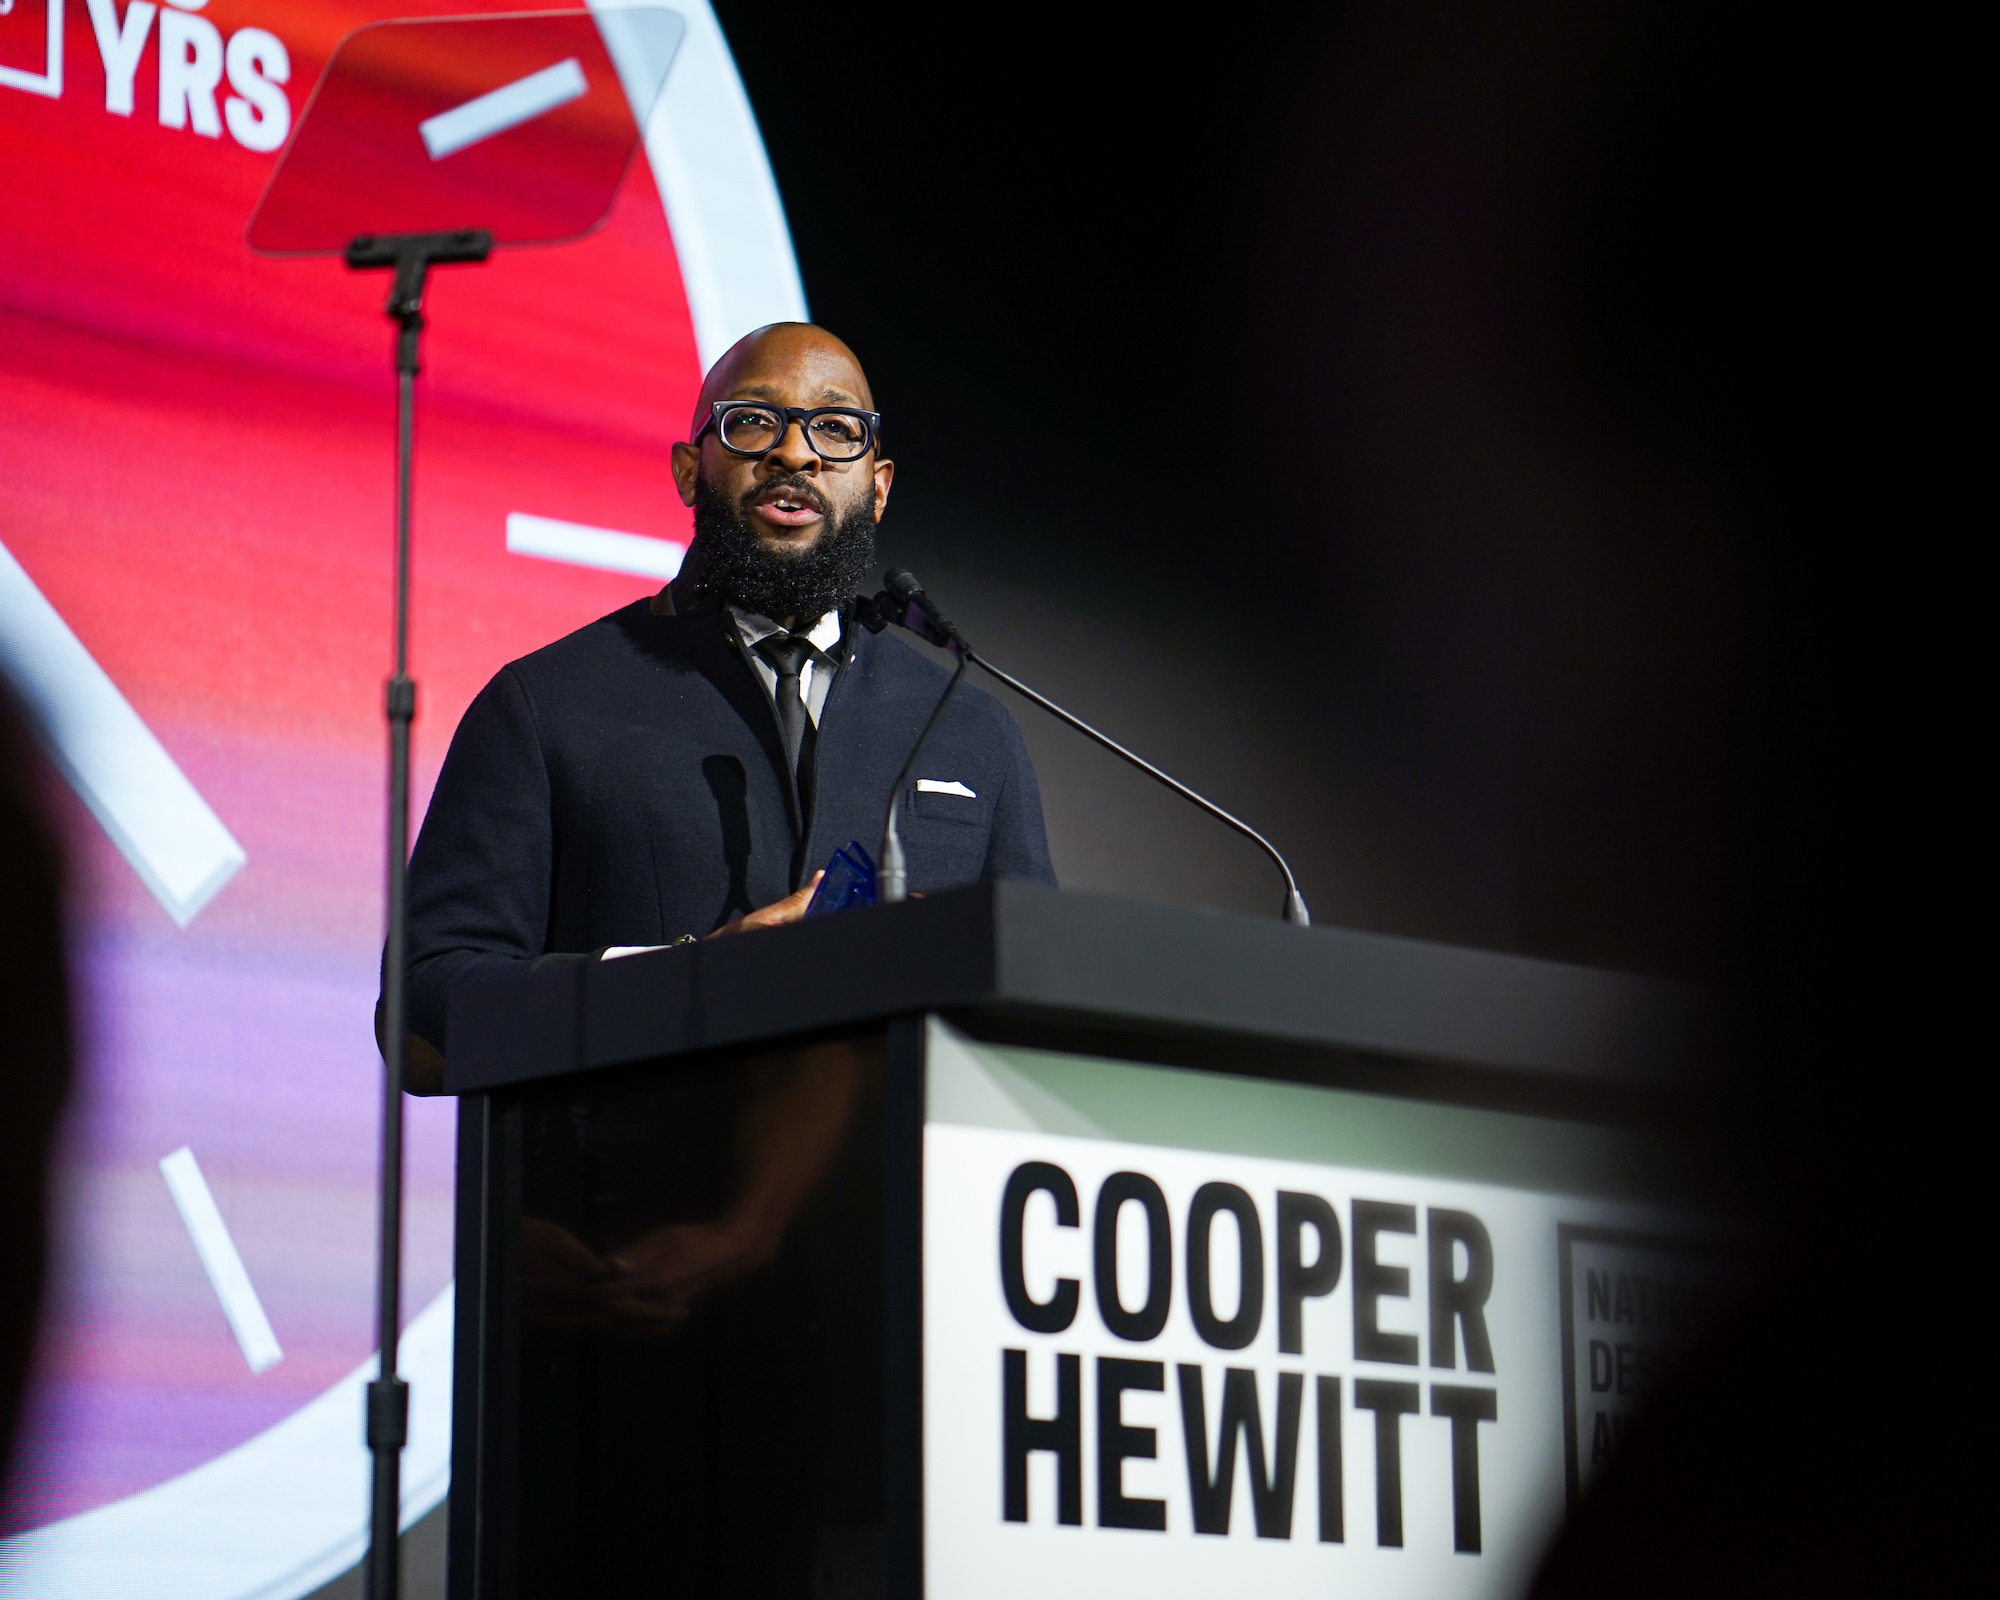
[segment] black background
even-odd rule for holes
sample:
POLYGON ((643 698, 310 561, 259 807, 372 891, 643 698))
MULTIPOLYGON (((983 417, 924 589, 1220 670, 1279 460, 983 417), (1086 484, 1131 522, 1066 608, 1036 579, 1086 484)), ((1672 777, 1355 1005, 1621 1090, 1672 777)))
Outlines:
MULTIPOLYGON (((1168 13, 1127 8, 873 6, 849 12, 724 0, 718 8, 769 146, 815 318, 848 339, 869 369, 899 472, 882 553, 912 565, 989 654, 1265 828, 1293 858, 1316 919, 1641 970, 1714 977, 1731 915, 1728 866, 1758 649, 1788 657, 1799 540, 1825 516, 1810 407, 1830 405, 1815 331, 1841 289, 1823 173, 1842 91, 1807 66, 1818 24, 1725 7, 1373 4, 1168 13)), ((1274 912, 1280 887, 1257 853, 1030 710, 1016 707, 1042 772, 1058 870, 1069 887, 1274 912)))
MULTIPOLYGON (((1940 1014, 1897 1002, 1899 984, 1939 982, 1925 893, 1961 868, 1949 833, 1956 756, 1920 731, 1949 677, 1909 623, 1937 605, 1932 445, 1907 449, 1930 392, 1892 358, 1953 313, 1918 248, 1928 154, 1882 98, 1913 55, 1894 32, 1802 6, 1528 0, 1502 7, 1398 0, 1195 13, 1050 6, 967 10, 884 3, 852 14, 722 0, 718 10, 767 141, 815 317, 850 341, 870 371, 899 471, 882 552, 912 565, 988 653, 1264 828, 1294 860, 1316 920, 1720 983, 1740 1025, 1731 1117, 1769 1196, 1888 1113, 1869 1086, 1940 1014)), ((1068 887, 1276 914, 1280 885, 1257 851, 1026 706, 1016 708, 1043 778, 1057 870, 1068 887)))
MULTIPOLYGON (((1951 1278, 1986 1137, 1968 1099, 1992 1052, 1959 1027, 1980 983, 1967 912, 1971 728, 1962 711, 1978 543, 1942 491, 1969 435, 1939 374, 1965 345, 1952 159, 1969 101, 1939 74, 1950 41, 1913 19, 1798 5, 1539 0, 1207 8, 871 6, 855 12, 717 0, 787 205, 813 315, 852 343, 870 371, 899 470, 883 554, 912 564, 986 651, 1266 829, 1292 857, 1317 920, 1715 982, 1732 1026, 1712 1101, 1717 1151, 1766 1266, 1762 1287, 1689 1377, 1545 1580, 1548 1594, 1886 1593, 1969 1548, 1945 1411, 1854 1369, 1865 1351, 1913 1351, 1914 1296, 1951 1278)), ((1280 886, 1256 853, 1025 707, 1016 707, 1044 781, 1056 865, 1067 886, 1275 914, 1280 886)))

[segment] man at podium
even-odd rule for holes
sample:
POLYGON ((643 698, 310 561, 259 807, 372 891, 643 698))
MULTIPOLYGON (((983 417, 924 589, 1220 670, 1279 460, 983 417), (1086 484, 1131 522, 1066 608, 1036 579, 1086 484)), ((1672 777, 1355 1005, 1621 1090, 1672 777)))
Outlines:
MULTIPOLYGON (((843 342, 811 324, 772 324, 739 340, 706 376, 686 442, 673 445, 674 477, 696 533, 681 574, 657 596, 621 609, 502 669, 474 701, 455 734, 410 863, 410 1088, 441 1089, 447 992, 458 979, 553 960, 580 960, 794 920, 804 913, 821 864, 848 841, 878 839, 894 781, 949 680, 946 671, 894 637, 859 626, 853 596, 871 575, 875 528, 894 477, 865 373, 843 342)), ((901 812, 911 891, 935 892, 998 876, 1053 882, 1036 777, 1012 715, 987 693, 961 684, 930 735, 901 812)))

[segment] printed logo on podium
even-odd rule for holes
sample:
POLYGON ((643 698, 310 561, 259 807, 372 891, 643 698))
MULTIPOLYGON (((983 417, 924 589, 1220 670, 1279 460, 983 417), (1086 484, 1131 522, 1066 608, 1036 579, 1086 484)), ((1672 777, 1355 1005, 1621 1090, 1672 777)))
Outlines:
POLYGON ((1626 1429, 1706 1320, 1715 1295, 1715 1257, 1682 1241, 1616 1230, 1564 1224, 1559 1231, 1567 1505, 1573 1508, 1622 1444, 1626 1429))
POLYGON ((1545 1123, 1531 1159, 1505 1155, 1522 1138, 1517 1118, 1304 1085, 1237 1082, 1174 1069, 986 1045, 932 1022, 927 1041, 924 1181, 924 1560, 932 1593, 1031 1593, 1046 1600, 1141 1592, 1156 1600, 1238 1593, 1283 1600, 1340 1592, 1351 1600, 1501 1600, 1522 1592, 1564 1507, 1565 1461, 1607 1460, 1620 1426, 1702 1316, 1713 1256, 1677 1237, 1690 1216, 1604 1191, 1619 1149, 1586 1125, 1545 1123))

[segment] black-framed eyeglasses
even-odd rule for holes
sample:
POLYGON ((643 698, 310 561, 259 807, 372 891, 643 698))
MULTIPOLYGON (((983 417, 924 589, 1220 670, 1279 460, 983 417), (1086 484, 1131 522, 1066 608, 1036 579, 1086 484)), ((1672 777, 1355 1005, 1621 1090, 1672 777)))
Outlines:
POLYGON ((823 462, 846 462, 860 459, 876 444, 881 423, 881 413, 849 407, 798 408, 774 406, 755 402, 713 401, 711 415, 690 442, 698 445, 703 435, 713 428, 722 447, 742 457, 761 457, 777 446, 794 421, 802 427, 807 442, 823 462))

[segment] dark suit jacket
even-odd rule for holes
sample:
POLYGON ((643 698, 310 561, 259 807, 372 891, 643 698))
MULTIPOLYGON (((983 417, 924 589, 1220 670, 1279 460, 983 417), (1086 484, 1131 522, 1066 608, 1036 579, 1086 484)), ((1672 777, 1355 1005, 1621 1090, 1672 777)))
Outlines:
MULTIPOLYGON (((613 945, 665 944, 786 896, 851 838, 877 852, 891 785, 949 679, 944 670, 890 634, 873 635, 851 622, 821 719, 803 809, 787 771, 775 710, 724 611, 663 616, 642 600, 502 669, 474 701, 455 734, 411 860, 410 1031, 444 1049, 446 994, 456 980, 613 945)), ((975 796, 907 792, 902 827, 912 891, 935 892, 998 876, 1053 883, 1036 778, 1012 716, 991 696, 963 682, 929 741, 915 777, 959 781, 975 796)))

